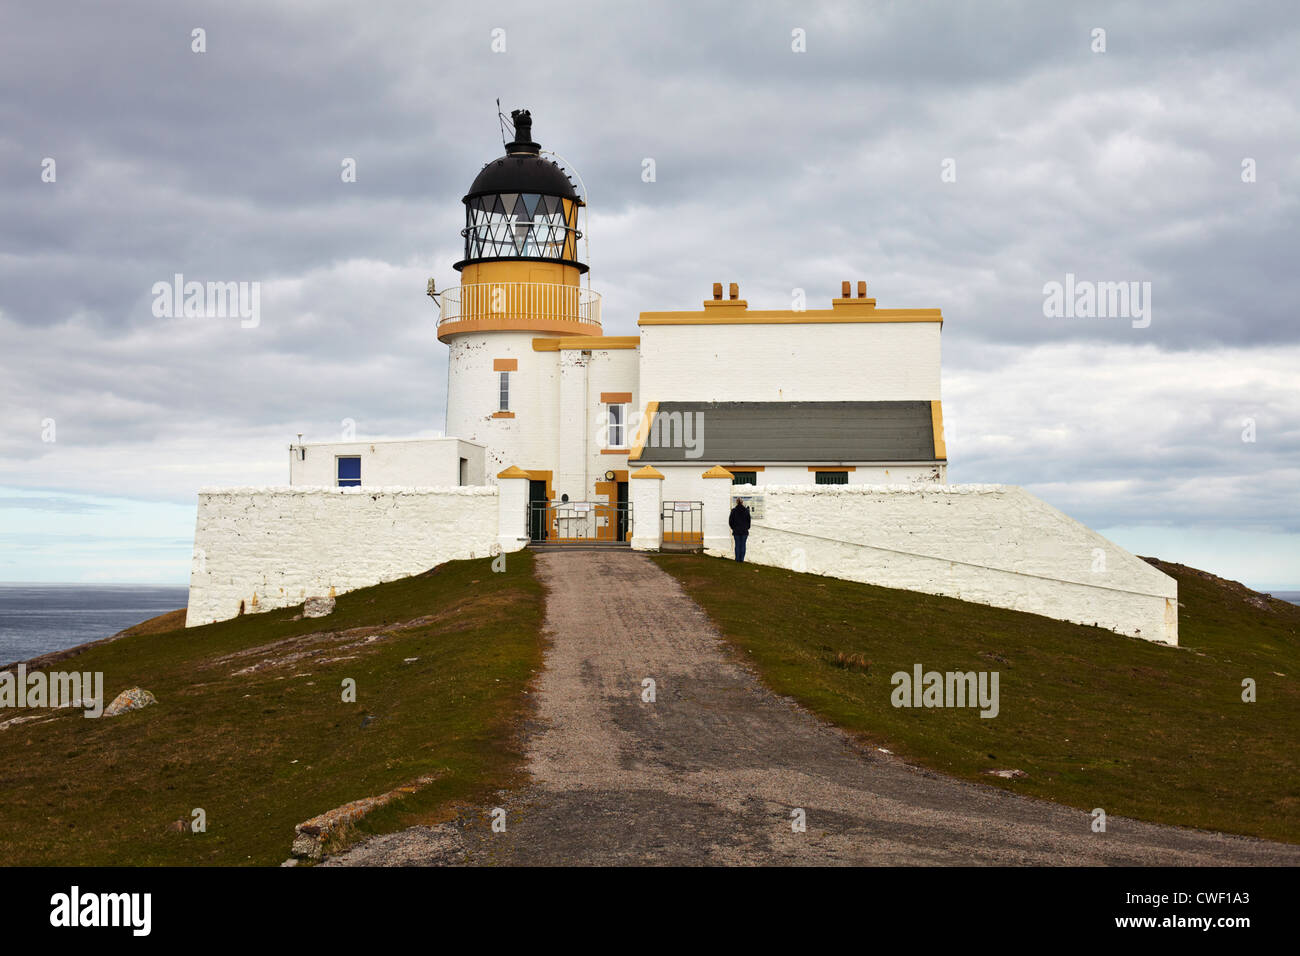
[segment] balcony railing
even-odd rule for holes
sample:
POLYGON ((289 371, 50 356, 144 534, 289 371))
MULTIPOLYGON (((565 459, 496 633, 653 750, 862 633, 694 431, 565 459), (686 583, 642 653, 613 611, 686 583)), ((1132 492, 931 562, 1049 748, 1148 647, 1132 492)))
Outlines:
POLYGON ((464 285, 447 289, 440 293, 441 303, 438 327, 453 322, 483 320, 533 319, 600 325, 600 294, 583 287, 557 283, 491 282, 464 285))

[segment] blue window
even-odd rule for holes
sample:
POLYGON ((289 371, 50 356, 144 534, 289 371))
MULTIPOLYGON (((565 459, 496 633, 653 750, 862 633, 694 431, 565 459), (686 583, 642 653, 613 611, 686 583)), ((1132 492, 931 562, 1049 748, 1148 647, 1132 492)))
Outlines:
POLYGON ((353 487, 361 485, 361 458, 357 457, 337 457, 337 486, 342 487, 353 487))

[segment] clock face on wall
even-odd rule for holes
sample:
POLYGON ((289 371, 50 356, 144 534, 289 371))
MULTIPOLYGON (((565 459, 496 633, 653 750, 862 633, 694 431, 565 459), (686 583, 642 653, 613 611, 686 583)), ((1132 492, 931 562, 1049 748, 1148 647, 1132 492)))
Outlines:
POLYGON ((612 470, 607 470, 605 474, 605 479, 608 481, 613 481, 616 476, 615 472, 612 470))

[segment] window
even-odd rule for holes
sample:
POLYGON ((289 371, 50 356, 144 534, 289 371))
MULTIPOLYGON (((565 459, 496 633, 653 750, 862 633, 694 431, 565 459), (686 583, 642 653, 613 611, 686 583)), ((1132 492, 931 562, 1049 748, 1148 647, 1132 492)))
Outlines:
POLYGON ((499 411, 510 411, 510 372, 502 370, 499 374, 499 411))
POLYGON ((847 471, 819 471, 815 473, 815 483, 819 485, 844 485, 848 484, 848 476, 847 471))
POLYGON ((342 487, 355 487, 361 485, 361 457, 340 457, 336 458, 337 466, 337 486, 342 487))
POLYGON ((627 405, 619 403, 608 403, 607 407, 607 447, 615 449, 627 448, 626 437, 627 405))
POLYGON ((503 193, 472 197, 466 202, 465 253, 467 259, 515 257, 554 259, 576 259, 579 204, 573 200, 538 194, 503 193))
POLYGON ((757 485, 757 472, 753 471, 733 471, 733 485, 757 485))

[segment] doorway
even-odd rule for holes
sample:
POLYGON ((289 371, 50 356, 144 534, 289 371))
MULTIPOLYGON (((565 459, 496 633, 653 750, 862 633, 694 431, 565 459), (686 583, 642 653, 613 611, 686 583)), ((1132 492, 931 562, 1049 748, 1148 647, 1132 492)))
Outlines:
POLYGON ((528 507, 529 523, 529 537, 531 541, 544 541, 547 536, 548 512, 549 500, 547 490, 547 482, 543 480, 529 480, 529 503, 528 507))
POLYGON ((629 526, 628 522, 629 508, 629 485, 627 480, 617 481, 616 540, 621 542, 629 539, 629 526))

